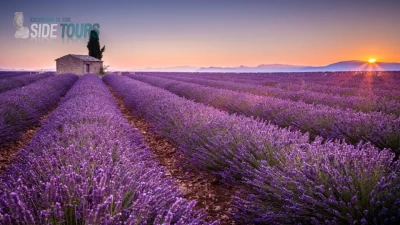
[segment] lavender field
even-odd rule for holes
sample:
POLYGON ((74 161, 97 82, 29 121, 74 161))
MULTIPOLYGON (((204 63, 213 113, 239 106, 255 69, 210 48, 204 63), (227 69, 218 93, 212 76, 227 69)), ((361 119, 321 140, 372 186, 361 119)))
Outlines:
POLYGON ((400 224, 400 78, 400 72, 320 72, 298 73, 163 73, 142 72, 115 74, 108 74, 101 78, 92 74, 79 76, 72 74, 27 74, 0 72, 0 224, 278 224, 360 224, 400 224))

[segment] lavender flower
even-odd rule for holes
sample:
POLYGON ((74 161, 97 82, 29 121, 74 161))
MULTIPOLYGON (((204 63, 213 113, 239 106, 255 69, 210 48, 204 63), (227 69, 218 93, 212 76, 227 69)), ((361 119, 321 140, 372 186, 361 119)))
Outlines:
MULTIPOLYGON (((234 198, 235 220, 240 224, 362 224, 370 223, 377 224, 397 224, 399 220, 400 199, 399 162, 394 160, 395 154, 387 149, 380 150, 370 144, 351 145, 338 141, 326 141, 317 136, 315 141, 310 142, 308 136, 243 116, 232 115, 214 108, 179 97, 165 90, 141 82, 116 75, 107 75, 102 79, 122 96, 126 105, 129 109, 142 116, 152 124, 153 129, 174 143, 185 157, 184 162, 195 168, 220 175, 225 182, 238 185, 240 189, 234 198)), ((185 92, 197 94, 197 90, 186 88, 185 92)), ((221 98, 221 94, 213 97, 204 94, 204 98, 221 98)), ((177 87, 179 83, 170 84, 169 89, 177 87)), ((226 100, 220 99, 218 103, 225 106, 226 100)))
POLYGON ((27 147, 19 152, 6 172, 1 175, 0 190, 0 224, 165 224, 207 224, 204 220, 204 212, 193 209, 193 203, 181 198, 181 194, 175 183, 165 175, 166 171, 153 160, 154 156, 144 143, 138 131, 132 128, 123 117, 111 94, 99 78, 94 75, 84 75, 74 85, 63 100, 61 105, 45 120, 41 128, 27 147))
POLYGON ((173 80, 151 76, 131 75, 126 75, 131 78, 142 81, 158 87, 164 88, 178 95, 192 100, 210 105, 219 109, 225 110, 231 113, 236 113, 251 117, 259 118, 268 121, 281 127, 290 127, 303 132, 308 132, 313 139, 318 136, 328 139, 344 139, 349 143, 356 144, 362 141, 371 143, 380 148, 389 148, 398 154, 400 153, 400 118, 392 114, 388 115, 380 112, 363 113, 348 109, 344 110, 322 105, 314 105, 266 96, 261 96, 245 93, 209 87, 173 80))
POLYGON ((38 125, 40 122, 40 117, 48 112, 53 107, 57 104, 62 96, 66 94, 69 89, 78 78, 76 75, 68 74, 64 74, 62 75, 52 76, 23 87, 19 88, 0 94, 0 146, 15 140, 18 140, 23 132, 30 127, 38 125))
POLYGON ((23 73, 17 74, 14 73, 10 75, 12 76, 7 76, 7 78, 4 78, 1 75, 0 78, 4 79, 0 79, 0 93, 3 93, 10 90, 22 87, 40 80, 43 79, 48 78, 54 75, 54 73, 31 74, 29 74, 23 73))

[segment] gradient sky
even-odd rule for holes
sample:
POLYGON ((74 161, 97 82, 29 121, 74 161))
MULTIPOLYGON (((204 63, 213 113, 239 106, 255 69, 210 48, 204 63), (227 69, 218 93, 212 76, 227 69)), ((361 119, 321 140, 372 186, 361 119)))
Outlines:
POLYGON ((54 59, 66 54, 87 54, 86 40, 76 41, 64 41, 59 37, 53 41, 39 40, 20 40, 14 38, 15 28, 13 24, 14 12, 23 12, 25 17, 24 26, 31 26, 30 17, 70 17, 72 23, 100 23, 100 43, 107 45, 103 60, 114 69, 130 69, 150 67, 168 67, 186 65, 197 66, 237 66, 242 65, 251 66, 274 63, 302 65, 324 65, 343 60, 366 60, 371 57, 375 57, 380 61, 400 62, 400 0, 337 0, 333 1, 321 0, 261 0, 257 1, 253 0, 200 0, 196 1, 186 0, 177 1, 173 0, 156 1, 152 0, 116 0, 112 1, 100 0, 89 1, 57 0, 24 1, 14 0, 0 0, 0 68, 23 68, 27 69, 56 68, 54 59))

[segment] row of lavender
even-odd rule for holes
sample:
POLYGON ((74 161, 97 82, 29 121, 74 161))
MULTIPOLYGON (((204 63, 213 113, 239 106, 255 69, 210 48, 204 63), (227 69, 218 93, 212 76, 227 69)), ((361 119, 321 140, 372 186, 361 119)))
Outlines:
POLYGON ((239 83, 255 84, 274 87, 292 91, 301 91, 299 90, 321 93, 346 96, 377 97, 400 101, 400 91, 398 90, 400 86, 395 80, 400 80, 400 72, 385 72, 382 77, 365 73, 360 79, 356 79, 353 77, 359 77, 348 73, 335 72, 333 73, 298 73, 298 76, 294 76, 293 73, 272 73, 258 74, 236 73, 157 73, 141 72, 137 74, 148 75, 158 75, 163 74, 168 76, 170 75, 182 77, 198 78, 232 82, 239 83), (336 74, 343 74, 347 76, 347 80, 341 82, 347 85, 337 85, 336 74), (330 83, 322 82, 330 75, 334 77, 330 83), (373 82, 375 77, 380 77, 379 82, 377 81, 373 82), (393 87, 389 88, 390 83, 393 87))
POLYGON ((266 96, 262 96, 209 87, 151 76, 131 75, 127 75, 128 77, 148 83, 155 86, 164 88, 167 90, 184 97, 195 100, 232 113, 237 113, 251 117, 259 118, 268 121, 281 127, 291 127, 304 132, 308 132, 312 138, 319 136, 329 139, 344 139, 349 143, 356 144, 361 141, 367 141, 372 143, 379 148, 391 148, 395 153, 400 154, 400 118, 394 115, 389 115, 377 112, 367 113, 357 112, 350 110, 343 110, 321 105, 312 105, 301 102, 295 102, 266 96))
MULTIPOLYGON (((351 85, 351 83, 345 87, 338 86, 332 85, 326 85, 312 82, 304 83, 298 84, 300 83, 283 82, 273 85, 274 86, 286 90, 297 91, 302 90, 306 90, 321 93, 332 94, 346 96, 378 97, 383 98, 400 101, 400 94, 399 87, 394 88, 391 90, 382 89, 372 84, 368 81, 359 81, 360 85, 357 88, 358 84, 351 85)), ((242 79, 234 81, 240 83, 247 82, 242 79)), ((264 83, 264 85, 271 86, 267 83, 264 83)), ((254 82, 249 81, 253 84, 254 82)))
MULTIPOLYGON (((377 97, 400 101, 400 94, 398 80, 400 80, 400 72, 387 72, 393 75, 395 78, 389 76, 387 79, 387 74, 383 74, 382 77, 374 75, 366 74, 362 77, 345 74, 349 76, 346 81, 342 81, 343 85, 337 85, 338 81, 334 79, 329 83, 307 79, 303 79, 307 77, 301 77, 298 82, 293 82, 290 78, 286 78, 286 74, 282 74, 279 80, 272 79, 268 76, 264 76, 263 80, 256 80, 242 76, 232 80, 234 82, 241 83, 262 84, 266 86, 271 86, 287 90, 296 91, 305 90, 314 92, 346 96, 377 97), (378 77, 380 82, 379 84, 378 81, 373 81, 378 77)), ((323 79, 327 77, 322 75, 319 79, 323 79)), ((313 80, 318 77, 312 76, 313 80)))
POLYGON ((45 73, 41 74, 30 74, 21 76, 13 77, 6 79, 4 79, 0 80, 0 94, 13 89, 25 86, 26 85, 30 84, 39 80, 47 78, 54 75, 53 73, 45 73))
POLYGON ((261 83, 275 84, 287 83, 290 79, 290 83, 302 84, 305 83, 316 83, 327 86, 331 86, 357 88, 362 88, 366 85, 371 85, 371 88, 375 89, 386 90, 395 90, 399 88, 400 84, 400 71, 396 72, 397 71, 363 71, 365 72, 360 71, 356 72, 326 72, 302 73, 287 77, 282 74, 278 74, 274 79, 270 79, 269 74, 261 74, 261 76, 253 76, 261 83))
POLYGON ((11 142, 12 141, 19 140, 23 132, 30 127, 38 125, 40 122, 40 117, 46 114, 51 108, 55 106, 62 96, 64 96, 78 78, 76 75, 70 74, 61 74, 63 75, 53 76, 41 80, 26 86, 9 91, 0 95, 0 146, 11 142))
POLYGON ((8 78, 20 76, 30 74, 30 72, 21 72, 7 71, 4 71, 0 72, 0 79, 8 79, 8 78))
POLYGON ((295 101, 301 101, 310 104, 320 104, 343 109, 349 108, 357 111, 368 112, 374 111, 375 112, 382 112, 388 114, 394 114, 398 116, 400 115, 400 102, 375 96, 366 97, 354 96, 342 96, 338 95, 313 92, 304 90, 294 91, 254 84, 247 84, 224 81, 210 80, 169 75, 169 76, 155 73, 153 75, 176 80, 198 84, 206 86, 226 89, 236 91, 250 93, 263 96, 268 96, 295 101))
POLYGON ((234 204, 234 216, 239 224, 399 224, 400 220, 400 201, 399 162, 394 160, 395 155, 387 150, 381 151, 370 145, 359 145, 355 147, 344 143, 334 142, 321 143, 319 139, 309 144, 307 136, 242 116, 232 115, 205 105, 181 98, 165 90, 134 80, 116 75, 107 75, 102 79, 122 96, 127 107, 150 122, 155 130, 176 145, 190 167, 220 175, 223 180, 229 184, 238 184, 240 191, 236 194, 234 204))
POLYGON ((306 84, 311 83, 329 86, 357 88, 361 88, 365 85, 371 85, 371 88, 383 90, 395 90, 399 88, 400 84, 400 72, 390 71, 378 71, 380 72, 372 71, 359 71, 355 72, 316 72, 294 73, 219 73, 177 73, 177 75, 200 77, 211 79, 246 80, 250 82, 256 82, 260 84, 277 85, 284 83, 299 84, 306 84))
POLYGON ((9 169, 1 176, 0 191, 0 224, 183 224, 205 224, 202 212, 193 209, 195 203, 180 198, 180 193, 173 181, 165 176, 166 171, 154 162, 151 152, 145 145, 138 131, 134 130, 124 119, 109 90, 97 76, 88 74, 79 79, 64 98, 62 103, 48 118, 43 124, 40 130, 27 147, 19 152, 9 169))
MULTIPOLYGON (((303 84, 304 83, 317 83, 322 85, 331 86, 345 87, 358 88, 362 88, 366 84, 370 84, 372 88, 376 89, 387 90, 394 90, 399 88, 400 82, 400 72, 390 71, 366 71, 362 72, 361 71, 357 72, 320 72, 297 74, 294 76, 288 76, 291 83, 303 84)), ((269 74, 261 74, 261 76, 256 76, 261 83, 265 82, 271 84, 278 84, 288 82, 287 76, 282 76, 282 73, 271 80, 269 74)))

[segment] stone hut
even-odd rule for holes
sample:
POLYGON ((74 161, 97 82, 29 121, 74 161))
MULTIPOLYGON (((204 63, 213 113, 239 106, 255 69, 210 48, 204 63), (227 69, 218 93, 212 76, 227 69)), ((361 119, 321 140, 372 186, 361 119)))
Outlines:
POLYGON ((56 74, 69 73, 73 73, 80 76, 87 73, 98 74, 100 73, 101 68, 103 65, 103 61, 88 55, 81 55, 69 54, 67 55, 66 55, 56 59, 56 74))

